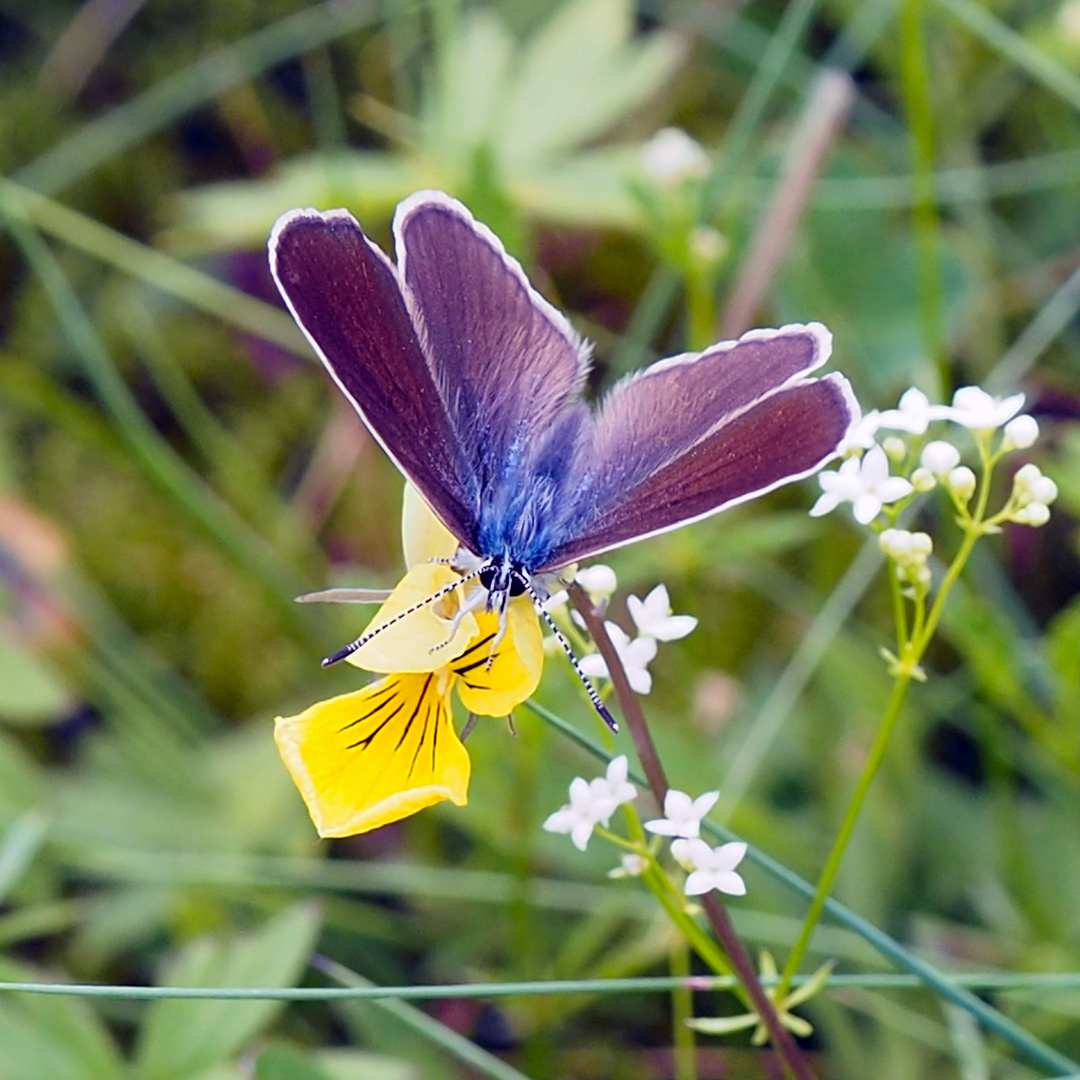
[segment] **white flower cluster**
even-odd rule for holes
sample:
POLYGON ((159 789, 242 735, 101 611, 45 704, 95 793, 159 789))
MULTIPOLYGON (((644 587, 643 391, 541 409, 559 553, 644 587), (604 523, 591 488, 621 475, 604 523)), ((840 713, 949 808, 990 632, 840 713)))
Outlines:
MULTIPOLYGON (((950 406, 932 404, 923 392, 911 387, 901 396, 897 409, 869 412, 854 426, 841 449, 848 452, 864 451, 861 457, 851 456, 836 470, 818 475, 823 492, 810 511, 813 517, 828 513, 848 501, 859 524, 870 524, 887 507, 917 492, 928 492, 941 483, 960 508, 967 507, 979 484, 975 472, 961 463, 961 452, 953 443, 938 439, 925 444, 910 478, 890 475, 890 461, 903 462, 910 452, 906 440, 892 434, 877 444, 879 430, 896 431, 922 437, 934 421, 951 422, 988 441, 993 432, 1002 429, 994 460, 1003 453, 1031 448, 1040 433, 1035 418, 1018 414, 1024 403, 1023 393, 1000 399, 973 385, 956 390, 950 406)), ((1020 469, 1034 486, 1019 478, 1003 520, 1034 526, 1045 524, 1057 488, 1031 464, 1020 469)), ((925 559, 921 568, 909 560, 906 573, 912 584, 924 576, 925 559)))
MULTIPOLYGON (((627 599, 627 608, 639 635, 632 639, 617 623, 606 621, 605 627, 625 670, 629 684, 636 693, 644 695, 651 691, 652 677, 647 665, 656 657, 659 642, 669 642, 683 638, 697 626, 697 619, 692 616, 672 614, 668 590, 664 584, 655 587, 643 600, 631 594, 627 599)), ((609 678, 607 664, 599 653, 584 656, 579 663, 585 675, 601 678, 609 678)))
POLYGON ((1058 492, 1057 486, 1053 480, 1043 475, 1036 465, 1029 463, 1019 468, 1014 477, 1011 501, 1015 508, 1011 514, 1011 521, 1038 527, 1045 524, 1050 517, 1049 506, 1056 499, 1058 492))
MULTIPOLYGON (((664 801, 664 817, 646 822, 644 828, 655 835, 672 838, 671 849, 673 857, 687 873, 684 889, 687 896, 701 895, 715 889, 731 895, 746 895, 745 881, 735 870, 746 854, 747 844, 739 842, 726 843, 714 848, 700 839, 700 822, 720 797, 718 791, 708 792, 696 799, 679 790, 669 788, 664 801)), ((548 817, 542 825, 547 832, 569 835, 576 848, 584 852, 596 826, 607 827, 611 816, 618 807, 635 799, 638 791, 628 780, 628 764, 625 754, 611 760, 605 775, 588 781, 578 776, 569 786, 570 802, 548 817)), ((622 857, 620 866, 611 876, 638 876, 647 868, 649 860, 640 853, 628 853, 622 857)))
POLYGON ((672 837, 671 849, 673 857, 688 874, 683 888, 687 896, 698 896, 715 889, 731 895, 746 895, 745 881, 735 870, 746 854, 747 844, 740 842, 730 842, 713 848, 700 838, 700 822, 720 797, 718 791, 710 791, 693 800, 687 793, 669 788, 664 799, 664 817, 645 822, 644 828, 656 835, 672 837))
POLYGON ((933 550, 932 538, 926 533, 892 528, 884 530, 879 536, 879 545, 884 554, 895 562, 897 570, 897 574, 901 581, 925 592, 930 587, 931 575, 927 562, 933 550))

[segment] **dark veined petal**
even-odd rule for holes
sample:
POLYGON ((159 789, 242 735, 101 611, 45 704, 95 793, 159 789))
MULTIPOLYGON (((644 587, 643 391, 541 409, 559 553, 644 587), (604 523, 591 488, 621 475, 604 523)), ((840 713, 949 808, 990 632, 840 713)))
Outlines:
POLYGON ((456 688, 464 706, 478 715, 504 716, 534 693, 539 682, 543 664, 542 637, 538 619, 529 596, 521 596, 511 600, 507 609, 508 625, 506 634, 496 648, 490 668, 491 646, 497 634, 499 617, 497 613, 480 612, 476 616, 479 631, 466 651, 449 665, 457 677, 456 688))
POLYGON ((449 679, 437 673, 408 673, 384 678, 359 691, 318 703, 297 716, 276 719, 275 737, 281 756, 302 795, 320 836, 339 837, 365 832, 400 819, 445 799, 462 806, 466 803, 471 760, 453 728, 449 700, 449 679))

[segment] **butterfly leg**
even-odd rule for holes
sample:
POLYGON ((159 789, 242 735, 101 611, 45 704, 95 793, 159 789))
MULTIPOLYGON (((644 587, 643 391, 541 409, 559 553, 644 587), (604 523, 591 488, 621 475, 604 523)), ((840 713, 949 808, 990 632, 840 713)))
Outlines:
POLYGON ((434 653, 448 645, 453 639, 466 615, 483 605, 486 599, 486 591, 479 588, 473 591, 459 607, 458 611, 452 618, 449 631, 445 640, 431 647, 430 652, 434 653))

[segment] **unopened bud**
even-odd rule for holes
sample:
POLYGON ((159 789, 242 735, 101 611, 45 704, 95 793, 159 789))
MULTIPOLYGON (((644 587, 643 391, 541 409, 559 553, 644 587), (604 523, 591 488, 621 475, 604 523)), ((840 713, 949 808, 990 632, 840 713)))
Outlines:
POLYGON ((967 503, 975 492, 977 481, 974 472, 966 466, 959 466, 949 472, 946 482, 950 489, 962 503, 967 503))
POLYGON ((1049 507, 1045 504, 1040 502, 1032 502, 1020 508, 1013 514, 1012 519, 1015 523, 1036 527, 1044 525, 1049 521, 1050 515, 1049 507))
POLYGON ((925 467, 919 466, 912 474, 910 479, 913 487, 917 492, 924 493, 933 489, 936 485, 937 481, 932 471, 925 467))
POLYGON ((1021 415, 1012 419, 1005 425, 1002 446, 1002 450, 1026 449, 1032 446, 1037 440, 1039 433, 1038 423, 1034 418, 1028 415, 1021 415))
POLYGON ((921 464, 932 473, 937 476, 943 476, 958 466, 960 461, 960 451, 952 444, 942 440, 933 440, 924 447, 921 456, 921 464))
POLYGON ((890 459, 897 462, 901 461, 907 454, 907 443, 900 437, 895 435, 891 435, 882 440, 882 447, 890 459))

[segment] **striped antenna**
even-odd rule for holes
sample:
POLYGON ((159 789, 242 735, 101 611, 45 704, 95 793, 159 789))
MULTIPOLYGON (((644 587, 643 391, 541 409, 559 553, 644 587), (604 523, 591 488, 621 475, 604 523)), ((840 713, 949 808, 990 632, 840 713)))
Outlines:
POLYGON ((479 576, 480 567, 457 580, 443 587, 422 601, 399 613, 372 631, 366 632, 346 646, 321 661, 321 667, 327 667, 339 662, 351 655, 383 631, 409 616, 447 595, 460 586, 479 576))
POLYGON ((542 599, 525 576, 515 570, 514 576, 521 582, 536 608, 551 630, 568 657, 575 672, 582 683, 594 707, 600 716, 613 733, 618 733, 619 725, 604 703, 599 694, 582 670, 569 642, 553 620, 549 612, 544 608, 542 599))

